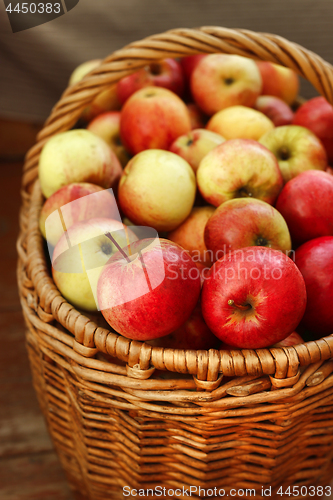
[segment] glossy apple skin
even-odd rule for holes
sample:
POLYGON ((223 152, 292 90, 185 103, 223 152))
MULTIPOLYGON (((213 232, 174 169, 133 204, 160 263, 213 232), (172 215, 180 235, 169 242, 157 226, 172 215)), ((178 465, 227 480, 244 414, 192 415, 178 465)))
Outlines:
POLYGON ((74 306, 80 309, 93 312, 98 310, 96 301, 97 297, 97 284, 102 268, 117 250, 116 246, 105 235, 110 232, 121 248, 137 239, 136 235, 128 228, 124 229, 124 225, 116 220, 101 218, 95 218, 73 224, 59 240, 54 250, 52 258, 52 272, 53 280, 63 296, 74 306), (71 250, 67 243, 70 242, 71 250))
POLYGON ((294 102, 298 94, 299 88, 299 79, 297 74, 292 70, 280 65, 265 61, 256 61, 258 67, 260 72, 263 84, 261 94, 266 95, 274 96, 278 97, 290 105, 294 102))
POLYGON ((187 133, 191 130, 191 123, 188 110, 184 102, 175 94, 167 89, 156 87, 146 87, 134 93, 126 102, 121 111, 120 132, 122 142, 127 150, 134 155, 147 149, 163 149, 167 150, 175 139, 180 136, 187 133))
POLYGON ((224 143, 226 139, 219 134, 205 129, 197 129, 191 131, 186 134, 179 137, 171 144, 169 150, 185 159, 191 166, 195 172, 196 172, 202 159, 206 156, 206 154, 220 144, 224 143))
POLYGON ((324 97, 320 96, 309 100, 298 108, 294 116, 293 124, 302 126, 307 128, 310 130, 320 139, 324 146, 328 157, 328 162, 333 163, 333 107, 324 97))
POLYGON ((44 238, 47 238, 48 243, 55 246, 64 232, 64 229, 60 217, 54 217, 50 224, 47 224, 47 235, 45 224, 46 220, 52 213, 61 209, 63 221, 67 229, 77 222, 98 217, 111 219, 120 220, 120 216, 115 199, 112 194, 104 190, 99 186, 89 183, 72 183, 61 188, 50 196, 45 202, 42 208, 39 219, 39 226, 44 238), (101 193, 97 196, 88 196, 95 193, 101 193), (70 203, 76 200, 81 200, 74 203, 70 203))
POLYGON ((325 236, 310 240, 299 247, 295 253, 295 262, 303 276, 305 282, 308 298, 306 310, 302 320, 300 326, 310 330, 314 338, 318 339, 322 337, 333 333, 333 310, 332 306, 333 294, 333 236, 325 236))
POLYGON ((53 193, 65 185, 77 182, 87 182, 99 185, 104 188, 116 188, 123 171, 119 161, 112 149, 102 139, 91 132, 83 129, 75 129, 60 133, 54 136, 46 142, 42 150, 39 161, 39 179, 42 192, 46 198, 50 197, 53 193))
POLYGON ((204 233, 207 222, 215 211, 215 207, 209 206, 205 206, 203 207, 194 207, 191 212, 188 218, 179 226, 175 230, 168 233, 168 238, 190 252, 192 257, 195 262, 201 262, 210 267, 212 264, 211 252, 208 252, 204 240, 204 233))
POLYGON ((264 134, 258 141, 269 149, 276 156, 283 178, 284 182, 287 182, 301 173, 309 169, 324 170, 327 168, 327 156, 323 145, 317 137, 308 129, 295 125, 288 125, 278 127, 264 134))
POLYGON ((176 349, 208 350, 212 348, 216 348, 219 343, 219 341, 215 335, 210 331, 203 318, 202 314, 200 301, 199 301, 192 312, 189 318, 180 327, 170 334, 166 336, 147 342, 156 347, 160 347, 176 349))
POLYGON ((130 96, 138 90, 146 87, 155 86, 166 88, 178 95, 180 97, 182 97, 184 92, 184 77, 182 68, 179 62, 171 58, 166 58, 166 59, 149 64, 140 70, 120 80, 117 85, 117 96, 122 105, 123 105, 130 96))
POLYGON ((118 201, 123 212, 134 224, 152 227, 158 231, 170 231, 176 228, 189 216, 194 203, 196 191, 196 181, 194 172, 188 163, 181 157, 168 151, 151 149, 142 152, 133 157, 127 165, 119 182, 118 195, 118 201))
POLYGON ((237 138, 257 140, 263 135, 274 128, 273 122, 264 114, 254 109, 244 106, 238 105, 236 106, 231 106, 220 111, 213 115, 207 124, 206 128, 211 131, 219 134, 228 140, 237 138))
POLYGON ((283 179, 276 158, 271 152, 256 141, 248 139, 235 139, 227 141, 210 151, 202 160, 197 171, 197 183, 200 191, 206 202, 216 207, 229 199, 248 196, 260 199, 273 205, 283 186, 283 179))
POLYGON ((294 248, 309 240, 322 236, 333 236, 333 176, 325 172, 314 170, 309 170, 300 174, 285 185, 277 199, 276 208, 284 217, 289 227, 294 248))
POLYGON ((125 167, 131 157, 124 147, 121 142, 120 135, 120 111, 110 111, 99 115, 88 124, 87 129, 88 131, 92 132, 104 140, 112 149, 116 155, 122 166, 125 167))
POLYGON ((225 252, 229 252, 236 249, 253 246, 260 246, 267 247, 282 251, 287 255, 291 249, 291 240, 289 231, 286 222, 280 213, 272 206, 260 200, 249 198, 236 198, 225 202, 218 207, 207 222, 204 232, 204 240, 207 247, 213 252, 214 260, 215 261, 222 257, 225 252))
POLYGON ((300 272, 292 260, 280 251, 261 247, 252 247, 234 251, 220 259, 213 265, 203 285, 201 302, 204 319, 211 330, 220 340, 233 347, 254 349, 268 347, 282 340, 292 333, 299 323, 304 313, 306 305, 306 293, 305 284, 300 272))
POLYGON ((117 332, 128 338, 139 340, 148 340, 164 336, 169 334, 181 326, 189 317, 198 301, 201 288, 200 278, 197 267, 188 253, 178 245, 167 240, 160 239, 158 243, 153 243, 147 247, 147 240, 142 240, 131 244, 132 261, 128 262, 120 253, 112 257, 104 268, 99 279, 97 288, 98 304, 105 319, 117 332), (164 266, 165 278, 160 280, 161 265, 164 266), (135 288, 137 298, 128 299, 135 288), (151 284, 149 291, 147 285, 147 274, 151 284), (142 260, 138 257, 138 251, 141 251, 142 260), (142 261, 145 265, 145 273, 142 269, 142 261), (153 284, 156 276, 156 280, 157 287, 153 284))
POLYGON ((257 99, 254 105, 255 109, 265 114, 273 123, 276 127, 291 124, 294 117, 294 113, 288 104, 284 101, 278 97, 274 96, 266 95, 260 95, 257 99))
POLYGON ((221 110, 230 106, 241 105, 252 107, 262 88, 262 81, 258 68, 253 60, 236 55, 216 54, 211 54, 200 60, 193 72, 191 78, 191 92, 195 101, 198 105, 206 114, 210 116, 221 110))

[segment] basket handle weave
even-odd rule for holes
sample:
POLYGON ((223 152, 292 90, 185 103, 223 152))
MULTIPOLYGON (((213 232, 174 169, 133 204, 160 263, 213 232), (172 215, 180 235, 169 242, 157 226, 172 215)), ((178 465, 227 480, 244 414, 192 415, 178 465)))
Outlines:
POLYGON ((86 357, 94 356, 97 350, 111 355, 128 363, 132 376, 137 370, 137 378, 143 377, 141 372, 154 367, 182 373, 191 373, 200 381, 216 382, 221 372, 231 376, 273 374, 276 379, 296 378, 300 365, 305 366, 332 358, 333 350, 333 337, 286 348, 247 350, 235 350, 220 352, 215 350, 201 351, 154 348, 143 343, 130 340, 101 328, 77 311, 60 295, 48 273, 43 253, 42 237, 38 228, 38 216, 43 200, 38 180, 38 163, 41 150, 46 141, 55 134, 71 129, 77 121, 82 111, 101 92, 124 77, 152 62, 167 57, 180 57, 202 53, 228 53, 272 62, 291 68, 310 82, 329 102, 333 104, 333 67, 316 54, 279 36, 239 29, 230 29, 210 26, 197 29, 176 29, 135 42, 113 53, 80 82, 66 89, 38 136, 36 145, 28 152, 25 160, 22 187, 23 205, 30 206, 27 241, 27 271, 38 297, 36 312, 43 321, 55 319, 75 336, 74 351, 86 357))

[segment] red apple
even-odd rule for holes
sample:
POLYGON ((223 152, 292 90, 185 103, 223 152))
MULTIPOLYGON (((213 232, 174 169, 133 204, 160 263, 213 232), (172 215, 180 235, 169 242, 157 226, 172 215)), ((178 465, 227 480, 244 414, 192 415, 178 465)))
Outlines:
POLYGON ((197 171, 197 181, 199 189, 206 202, 217 207, 222 203, 232 198, 245 197, 251 197, 261 199, 273 205, 283 185, 283 179, 276 158, 271 152, 256 141, 248 139, 235 139, 227 141, 211 150, 202 160, 197 171))
POLYGON ((324 97, 320 96, 311 99, 300 106, 296 112, 293 120, 293 124, 302 126, 309 129, 320 139, 324 146, 328 157, 328 162, 333 162, 333 107, 324 97))
POLYGON ((112 193, 94 184, 88 183, 72 183, 61 188, 50 196, 45 202, 42 208, 39 219, 39 226, 42 234, 47 240, 49 244, 55 246, 58 241, 65 231, 77 222, 94 218, 106 218, 121 221, 120 216, 116 201, 112 193))
POLYGON ((291 248, 291 241, 289 231, 286 222, 280 213, 272 206, 260 200, 251 198, 235 198, 221 204, 207 222, 204 233, 204 240, 207 248, 213 252, 213 260, 217 260, 227 252, 240 248, 255 246, 267 247, 283 251, 287 255, 291 248))
POLYGON ((325 236, 310 240, 298 248, 295 253, 295 262, 303 276, 305 282, 308 300, 304 316, 300 325, 310 331, 316 339, 333 333, 333 309, 332 305, 333 297, 333 236, 325 236))
POLYGON ((280 98, 288 104, 292 104, 295 100, 298 94, 299 86, 299 79, 297 74, 289 68, 269 62, 263 61, 256 61, 260 72, 263 84, 261 94, 275 96, 280 98))
POLYGON ((219 134, 205 129, 198 129, 190 131, 186 134, 179 137, 171 144, 169 150, 185 159, 191 166, 196 173, 201 161, 207 153, 223 142, 225 142, 225 138, 219 134))
POLYGON ((327 169, 327 156, 322 143, 312 132, 304 127, 293 125, 284 125, 276 128, 265 133, 258 141, 271 151, 277 158, 284 182, 287 182, 298 175, 302 172, 312 169, 323 170, 327 169))
POLYGON ((112 112, 103 113, 98 116, 94 119, 88 124, 87 129, 103 139, 112 149, 118 158, 122 166, 125 167, 128 162, 130 158, 129 154, 124 147, 121 142, 120 135, 120 111, 110 111, 112 112))
POLYGON ((175 331, 168 335, 148 342, 150 344, 157 347, 162 347, 166 348, 179 349, 206 350, 213 348, 216 348, 219 342, 216 336, 210 331, 203 318, 202 314, 200 301, 199 301, 188 319, 175 331))
POLYGON ((160 61, 153 62, 140 70, 120 80, 117 85, 117 95, 120 102, 124 104, 129 97, 138 90, 147 87, 156 86, 166 88, 173 92, 182 98, 184 91, 184 77, 181 65, 175 59, 167 58, 160 61))
POLYGON ((284 101, 278 97, 274 96, 264 95, 260 95, 257 99, 254 105, 255 109, 263 113, 273 122, 276 127, 284 125, 288 125, 292 123, 294 115, 294 113, 288 104, 284 101))
POLYGON ((212 267, 208 277, 203 284, 202 295, 202 309, 204 318, 208 326, 217 337, 230 346, 253 349, 268 347, 282 340, 292 333, 299 323, 304 313, 306 305, 306 291, 303 277, 294 262, 280 251, 259 247, 251 247, 233 251, 216 262, 212 267))
POLYGON ((194 70, 191 77, 191 90, 194 100, 198 105, 207 115, 211 115, 227 107, 236 105, 253 106, 258 96, 261 92, 262 84, 260 73, 256 64, 253 60, 236 55, 218 54, 210 54, 199 61, 194 70))
POLYGON ((204 128, 207 121, 207 117, 206 116, 195 103, 189 103, 186 105, 189 113, 191 124, 191 128, 192 130, 196 129, 200 129, 204 128))
POLYGON ((192 74, 197 65, 207 54, 198 54, 196 55, 186 56, 180 59, 180 63, 182 67, 185 81, 185 100, 190 101, 194 100, 191 94, 190 83, 192 74))
POLYGON ((194 207, 188 218, 179 226, 168 234, 168 238, 190 252, 191 256, 195 262, 201 262, 207 266, 211 266, 212 262, 213 262, 211 252, 208 251, 204 241, 204 232, 207 222, 215 211, 215 207, 207 206, 202 207, 194 207))
POLYGON ((290 230, 292 242, 294 247, 314 238, 333 235, 333 177, 329 174, 325 172, 314 170, 309 170, 299 175, 287 183, 282 190, 279 196, 276 204, 276 208, 284 217, 290 230))
POLYGON ((304 341, 302 337, 295 331, 294 331, 287 337, 281 341, 273 345, 273 347, 287 347, 304 343, 304 341))
POLYGON ((103 270, 99 279, 97 292, 99 308, 108 323, 119 333, 128 338, 139 340, 149 340, 167 335, 181 326, 189 317, 197 303, 200 293, 201 287, 198 269, 189 254, 178 245, 167 240, 145 239, 131 244, 130 249, 124 248, 125 257, 120 252, 111 258, 103 270))
POLYGON ((175 94, 167 89, 156 87, 148 87, 137 91, 127 100, 121 112, 120 129, 121 139, 126 149, 134 155, 147 149, 168 149, 175 139, 191 130, 191 124, 189 114, 185 103, 175 94))

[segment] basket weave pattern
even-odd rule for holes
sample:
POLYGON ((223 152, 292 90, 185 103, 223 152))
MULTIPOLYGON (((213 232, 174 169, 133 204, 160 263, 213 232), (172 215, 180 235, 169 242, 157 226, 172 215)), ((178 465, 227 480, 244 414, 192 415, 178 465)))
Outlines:
POLYGON ((213 27, 205 27, 195 30, 177 29, 136 42, 104 59, 101 65, 76 85, 67 89, 49 117, 34 146, 27 155, 22 182, 21 232, 18 241, 18 281, 22 307, 27 326, 27 342, 35 388, 53 440, 71 486, 85 500, 102 500, 123 498, 122 487, 126 485, 136 488, 199 486, 203 488, 255 488, 259 491, 262 487, 299 484, 309 485, 328 484, 332 474, 333 442, 332 427, 333 407, 333 336, 293 347, 250 350, 232 350, 228 352, 179 350, 157 348, 119 336, 73 308, 60 294, 51 277, 45 256, 43 240, 38 227, 39 214, 44 200, 38 182, 38 160, 42 147, 50 137, 75 125, 82 111, 96 95, 121 78, 156 60, 167 57, 179 57, 199 53, 230 53, 269 61, 289 67, 308 80, 329 102, 333 103, 333 67, 316 55, 293 43, 274 35, 213 27), (165 376, 158 375, 157 370, 167 371, 165 376), (224 376, 235 378, 226 382, 224 376))

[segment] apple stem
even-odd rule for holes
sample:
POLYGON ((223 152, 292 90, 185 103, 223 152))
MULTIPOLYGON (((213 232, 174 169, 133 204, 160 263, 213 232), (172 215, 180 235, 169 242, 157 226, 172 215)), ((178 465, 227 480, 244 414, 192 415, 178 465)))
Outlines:
POLYGON ((243 304, 235 304, 234 300, 231 299, 227 301, 229 306, 233 306, 241 310, 247 310, 251 309, 252 306, 249 304, 241 305, 243 304))
POLYGON ((109 232, 104 235, 109 238, 119 251, 127 261, 128 262, 130 263, 131 261, 124 250, 120 247, 116 240, 112 237, 112 236, 109 232))

